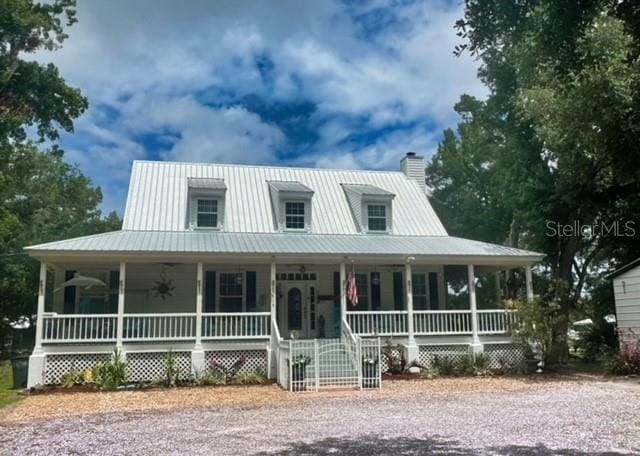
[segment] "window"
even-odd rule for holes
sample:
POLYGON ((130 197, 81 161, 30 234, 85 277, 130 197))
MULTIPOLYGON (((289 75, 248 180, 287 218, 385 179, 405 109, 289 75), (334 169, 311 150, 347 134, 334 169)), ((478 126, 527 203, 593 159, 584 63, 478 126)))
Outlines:
POLYGON ((242 312, 243 292, 243 277, 242 273, 220 273, 219 288, 220 295, 219 302, 220 312, 242 312))
POLYGON ((386 205, 373 205, 369 204, 367 210, 368 208, 368 231, 386 231, 387 226, 386 221, 386 205))
POLYGON ((415 310, 428 310, 428 288, 426 279, 426 275, 423 273, 412 274, 412 286, 413 302, 413 306, 415 310))
POLYGON ((285 225, 286 229, 302 230, 305 229, 305 202, 285 202, 285 225))
POLYGON ((197 199, 197 227, 214 228, 218 226, 218 201, 215 199, 197 199))

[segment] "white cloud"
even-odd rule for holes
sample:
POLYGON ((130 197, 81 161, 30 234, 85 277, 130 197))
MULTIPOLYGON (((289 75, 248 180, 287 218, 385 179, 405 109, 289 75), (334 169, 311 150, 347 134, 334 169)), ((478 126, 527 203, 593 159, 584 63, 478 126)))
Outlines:
POLYGON ((39 54, 39 60, 55 62, 69 82, 82 88, 93 106, 77 125, 78 136, 88 139, 79 146, 74 142, 67 155, 109 192, 127 186, 131 158, 158 157, 158 151, 145 150, 140 135, 151 135, 169 141, 159 153, 161 159, 273 163, 288 143, 284 133, 270 120, 224 101, 255 94, 268 102, 309 101, 318 106, 310 121, 320 137, 306 157, 294 157, 289 161, 311 163, 317 166, 395 168, 401 156, 409 149, 429 156, 437 144, 441 130, 457 121, 452 108, 462 92, 482 96, 485 92, 476 76, 477 63, 468 57, 455 58, 451 52, 458 41, 452 24, 462 15, 461 6, 438 0, 402 5, 382 0, 349 5, 336 0, 260 2, 246 1, 120 1, 78 3, 78 22, 70 31, 70 37, 60 52, 39 54), (373 16, 378 9, 385 9, 396 17, 389 26, 371 32, 353 17, 373 16), (369 146, 345 145, 345 139, 368 130, 386 131, 369 146), (269 78, 263 79, 255 60, 264 59, 270 61, 269 78), (102 105, 117 111, 117 119, 100 117, 102 105), (210 97, 198 96, 204 91, 215 93, 210 97))

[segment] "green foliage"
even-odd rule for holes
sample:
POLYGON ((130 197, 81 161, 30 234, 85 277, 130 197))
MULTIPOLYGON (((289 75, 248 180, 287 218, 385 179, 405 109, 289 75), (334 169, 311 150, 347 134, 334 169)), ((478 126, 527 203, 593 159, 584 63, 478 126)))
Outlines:
POLYGON ((122 385, 126 384, 127 380, 127 369, 125 361, 121 351, 119 349, 115 349, 111 357, 107 362, 99 363, 93 368, 93 382, 99 389, 115 389, 122 385))
POLYGON ((444 376, 483 376, 490 375, 489 362, 488 358, 483 354, 468 354, 462 357, 441 355, 436 355, 433 360, 429 369, 424 370, 429 378, 444 376))
POLYGON ((12 368, 10 362, 0 362, 0 409, 21 399, 21 395, 19 390, 12 389, 13 387, 12 368))
POLYGON ((87 102, 78 89, 68 86, 53 64, 41 64, 30 59, 25 59, 26 54, 44 51, 52 51, 58 49, 66 38, 65 28, 76 22, 75 0, 55 0, 48 2, 36 3, 32 0, 4 0, 0 5, 0 28, 3 32, 0 36, 0 145, 7 145, 26 140, 26 126, 35 126, 40 138, 54 140, 58 138, 58 128, 61 127, 67 131, 73 131, 73 119, 82 114, 87 107, 87 102))
POLYGON ((265 381, 265 377, 264 373, 257 369, 251 372, 241 373, 237 374, 234 380, 234 383, 240 385, 252 385, 263 384, 265 381))
POLYGON ((407 367, 407 361, 404 348, 401 344, 392 344, 390 340, 387 340, 381 349, 381 356, 387 360, 388 367, 387 372, 389 374, 400 374, 404 373, 407 367))
POLYGON ((74 386, 84 384, 84 371, 74 368, 62 376, 62 387, 66 388, 70 388, 74 386))
POLYGON ((542 360, 546 362, 553 358, 555 346, 555 337, 558 332, 558 328, 563 326, 564 317, 561 311, 561 306, 556 302, 552 300, 545 300, 538 297, 530 301, 526 300, 517 300, 509 301, 504 305, 508 308, 517 310, 518 314, 518 323, 512 334, 513 339, 525 346, 530 347, 539 354, 542 360))
POLYGON ((165 375, 164 382, 166 386, 172 387, 176 386, 177 381, 180 373, 176 354, 170 349, 165 356, 164 360, 165 366, 165 375))
POLYGON ((640 375, 640 343, 636 342, 634 343, 621 343, 619 351, 611 358, 606 367, 608 373, 616 375, 640 375))
POLYGON ((637 216, 640 211, 640 150, 637 146, 640 139, 640 62, 640 9, 631 2, 560 2, 549 0, 516 3, 502 0, 465 0, 465 15, 456 25, 463 40, 456 53, 470 52, 481 59, 480 77, 490 91, 485 102, 463 95, 455 109, 463 117, 456 133, 448 130, 427 170, 427 180, 433 191, 432 202, 451 234, 527 248, 547 254, 544 274, 536 278, 537 291, 556 301, 564 317, 555 326, 553 357, 566 350, 566 334, 569 314, 579 308, 592 276, 599 274, 612 258, 621 263, 640 255, 637 216), (569 225, 577 221, 584 225, 605 225, 635 223, 636 237, 616 236, 597 230, 585 235, 561 235, 551 232, 547 223, 569 225))
POLYGON ((206 385, 214 385, 216 386, 225 385, 227 380, 226 376, 220 371, 215 371, 211 369, 207 369, 196 377, 196 384, 203 386, 206 385))

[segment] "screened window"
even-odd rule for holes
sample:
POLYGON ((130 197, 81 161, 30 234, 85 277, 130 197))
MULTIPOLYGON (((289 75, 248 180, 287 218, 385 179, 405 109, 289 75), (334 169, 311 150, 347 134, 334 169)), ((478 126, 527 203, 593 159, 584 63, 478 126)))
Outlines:
POLYGON ((386 231, 386 205, 368 205, 368 231, 386 231))
POLYGON ((285 223, 286 229, 305 229, 305 202, 285 202, 285 223))
POLYGON ((218 226, 218 201, 215 199, 197 199, 197 226, 200 227, 214 227, 214 228, 218 226))
POLYGON ((220 273, 219 288, 219 294, 220 312, 242 312, 243 290, 243 277, 242 273, 220 273))
POLYGON ((428 310, 428 289, 426 277, 426 274, 421 273, 412 274, 412 284, 413 302, 413 306, 415 310, 428 310))

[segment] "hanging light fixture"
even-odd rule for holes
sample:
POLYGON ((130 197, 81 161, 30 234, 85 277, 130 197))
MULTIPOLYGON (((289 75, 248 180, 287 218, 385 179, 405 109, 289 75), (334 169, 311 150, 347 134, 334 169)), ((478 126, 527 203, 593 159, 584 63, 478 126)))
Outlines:
POLYGON ((381 283, 380 282, 379 274, 377 271, 377 266, 374 266, 374 271, 373 276, 371 281, 372 285, 377 286, 381 283))
POLYGON ((238 264, 238 272, 235 279, 236 285, 237 285, 241 286, 243 282, 242 273, 240 269, 240 267, 238 264))

